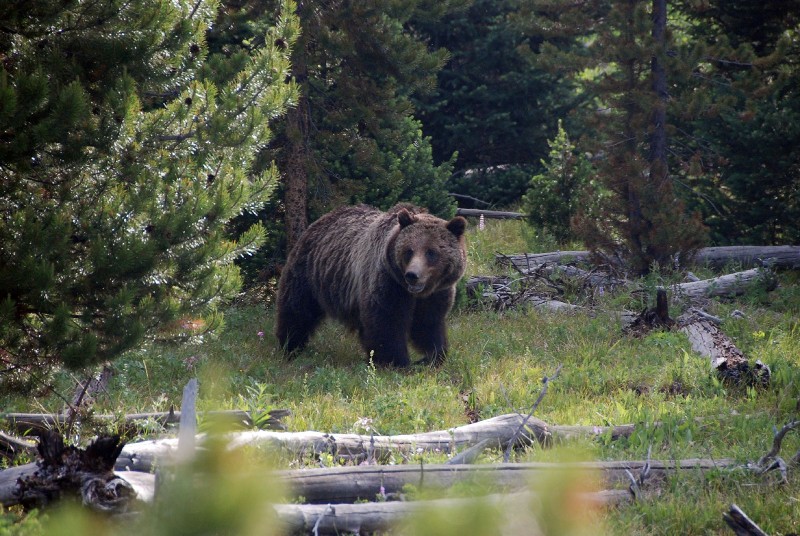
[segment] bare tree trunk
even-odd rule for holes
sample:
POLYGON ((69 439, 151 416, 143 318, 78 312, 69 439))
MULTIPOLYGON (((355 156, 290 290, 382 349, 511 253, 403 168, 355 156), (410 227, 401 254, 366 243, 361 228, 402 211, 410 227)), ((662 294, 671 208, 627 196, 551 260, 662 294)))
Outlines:
POLYGON ((308 152, 306 143, 307 121, 307 105, 305 96, 301 94, 296 108, 289 111, 286 118, 287 140, 287 158, 284 167, 284 180, 285 186, 284 195, 285 219, 287 238, 287 252, 292 249, 307 226, 307 210, 308 188, 307 165, 308 152))
MULTIPOLYGON (((308 225, 307 207, 308 197, 308 177, 310 166, 309 136, 310 118, 310 111, 308 97, 308 70, 306 54, 307 40, 302 34, 292 53, 292 75, 298 86, 298 102, 295 108, 288 110, 286 117, 284 156, 282 160, 283 167, 285 221, 287 237, 287 252, 291 250, 308 225)), ((298 10, 304 9, 301 1, 298 5, 298 10)))
POLYGON ((652 119, 652 133, 650 143, 650 156, 651 178, 657 188, 668 179, 666 120, 666 105, 668 97, 666 71, 662 59, 666 46, 666 29, 667 11, 666 0, 653 0, 653 26, 652 33, 655 49, 651 62, 652 88, 656 96, 652 119))

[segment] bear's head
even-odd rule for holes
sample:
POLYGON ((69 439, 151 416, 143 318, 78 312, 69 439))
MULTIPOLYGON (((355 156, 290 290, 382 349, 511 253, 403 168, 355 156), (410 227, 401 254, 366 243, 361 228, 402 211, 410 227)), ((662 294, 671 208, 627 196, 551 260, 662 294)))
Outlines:
POLYGON ((393 264, 399 268, 398 278, 410 293, 418 297, 425 297, 437 291, 453 286, 463 276, 466 266, 466 248, 464 234, 466 227, 466 220, 459 216, 447 221, 425 213, 415 214, 404 208, 397 213, 397 218, 400 228, 392 247, 393 264))

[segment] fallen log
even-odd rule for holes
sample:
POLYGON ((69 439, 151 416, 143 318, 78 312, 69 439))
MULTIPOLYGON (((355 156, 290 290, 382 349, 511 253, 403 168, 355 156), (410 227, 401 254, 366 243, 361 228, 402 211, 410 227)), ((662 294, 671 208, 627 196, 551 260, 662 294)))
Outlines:
MULTIPOLYGON (((501 491, 515 491, 524 490, 533 482, 556 471, 574 471, 597 474, 603 483, 602 487, 627 486, 630 480, 627 472, 638 473, 649 463, 645 460, 623 461, 557 463, 538 462, 465 465, 431 464, 423 465, 418 464, 373 466, 343 466, 328 468, 282 471, 276 471, 277 477, 287 486, 293 497, 303 497, 307 503, 323 504, 335 502, 348 503, 360 500, 373 500, 382 492, 388 495, 401 493, 405 485, 412 485, 419 489, 444 489, 460 482, 474 481, 501 491)), ((657 482, 670 474, 680 471, 702 471, 734 467, 737 463, 731 459, 712 460, 708 459, 688 459, 675 461, 650 461, 650 480, 657 482)))
POLYGON ((715 269, 721 269, 730 264, 734 264, 743 267, 761 267, 793 269, 800 269, 800 246, 726 246, 703 248, 699 250, 695 258, 695 264, 704 264, 715 269))
MULTIPOLYGON (((706 265, 714 269, 720 269, 732 264, 743 268, 756 267, 767 267, 775 269, 800 269, 800 246, 727 246, 725 247, 711 247, 699 249, 692 263, 699 265, 706 265)), ((531 269, 544 263, 553 263, 562 264, 570 262, 590 262, 590 251, 579 250, 575 251, 554 252, 537 254, 528 254, 498 255, 494 258, 498 264, 505 265, 512 264, 519 269, 531 269)))
POLYGON ((477 209, 457 208, 455 213, 458 215, 472 217, 477 217, 484 216, 485 218, 496 219, 525 219, 525 214, 517 212, 501 211, 477 209))
MULTIPOLYGON (((511 494, 496 494, 473 498, 441 499, 422 501, 405 501, 318 505, 310 504, 277 504, 273 506, 287 533, 294 534, 334 534, 351 533, 356 534, 380 532, 390 530, 403 521, 423 510, 436 512, 437 516, 458 515, 466 509, 488 504, 504 512, 504 523, 498 527, 498 534, 512 534, 520 532, 511 527, 519 527, 519 517, 526 517, 525 535, 535 536, 542 533, 538 528, 531 512, 531 504, 538 500, 535 494, 526 492, 511 494)), ((606 507, 632 501, 632 495, 626 490, 605 490, 594 492, 585 492, 572 497, 575 502, 588 508, 606 507)))
POLYGON ((720 378, 738 385, 758 385, 765 386, 769 384, 771 376, 770 368, 759 360, 751 364, 749 360, 728 336, 718 328, 714 322, 691 309, 677 319, 678 330, 687 336, 694 351, 709 359, 712 367, 717 373, 720 378))
POLYGON ((19 455, 23 453, 31 454, 35 454, 36 450, 36 443, 9 435, 3 432, 0 432, 0 456, 13 460, 19 455))
POLYGON ((527 253, 507 255, 499 254, 495 256, 495 262, 501 265, 512 266, 519 271, 523 272, 532 270, 546 263, 562 264, 571 263, 588 263, 590 259, 590 251, 562 251, 534 254, 527 253))
POLYGON ((732 529, 737 536, 769 536, 764 531, 741 510, 736 504, 732 504, 727 512, 723 513, 723 519, 728 526, 732 529))
POLYGON ((704 280, 677 284, 672 286, 673 294, 673 300, 683 297, 693 300, 700 298, 717 297, 726 297, 740 295, 757 285, 764 284, 768 290, 774 290, 776 282, 769 272, 762 269, 757 268, 704 280))
MULTIPOLYGON (((409 455, 413 453, 438 451, 453 454, 480 443, 485 440, 488 447, 504 448, 513 438, 520 447, 535 443, 546 446, 555 441, 562 441, 603 436, 610 436, 612 440, 630 436, 636 427, 633 423, 616 426, 566 425, 550 425, 532 416, 525 424, 524 433, 515 435, 526 416, 516 413, 502 415, 453 429, 415 434, 388 436, 373 436, 354 434, 332 434, 312 431, 290 432, 255 431, 228 434, 229 448, 266 445, 271 448, 288 450, 295 455, 329 453, 341 460, 353 463, 365 461, 386 461, 391 454, 409 455)), ((149 472, 162 460, 171 458, 177 448, 177 439, 168 438, 127 444, 123 449, 114 468, 119 471, 125 470, 149 472)), ((197 440, 202 445, 202 436, 197 440)))
MULTIPOLYGON (((649 465, 648 483, 657 486, 666 476, 683 471, 701 472, 739 467, 733 459, 690 459, 669 461, 645 460, 617 461, 597 461, 562 463, 537 462, 464 465, 430 464, 339 466, 328 468, 281 470, 272 473, 294 499, 302 497, 308 504, 353 503, 362 500, 374 500, 378 497, 399 497, 405 486, 411 485, 419 489, 446 489, 458 483, 476 482, 493 491, 512 492, 525 491, 539 479, 548 478, 556 472, 571 473, 576 472, 595 477, 601 481, 600 487, 621 488, 628 494, 629 474, 638 474, 649 465)), ((155 475, 148 473, 117 471, 117 476, 128 480, 142 501, 150 499, 155 485, 155 475)))
MULTIPOLYGON (((533 418, 529 419, 524 434, 515 435, 525 416, 518 414, 506 414, 452 429, 414 434, 387 436, 352 434, 334 434, 312 431, 296 432, 292 433, 263 431, 242 432, 229 435, 229 448, 264 445, 279 449, 286 449, 295 455, 327 453, 356 463, 368 459, 385 460, 392 454, 411 454, 422 451, 452 453, 488 439, 496 446, 503 447, 513 439, 520 446, 526 446, 534 443, 549 444, 552 437, 550 426, 543 421, 533 418)), ((177 447, 177 440, 171 438, 127 444, 116 463, 117 470, 129 470, 150 471, 159 458, 171 456, 177 447)))
MULTIPOLYGON (((0 413, 0 420, 5 421, 8 428, 20 435, 38 435, 54 429, 64 428, 69 423, 69 416, 64 414, 8 413, 0 413)), ((121 420, 126 428, 139 429, 146 422, 155 422, 162 426, 175 425, 180 423, 181 411, 172 410, 168 412, 138 413, 121 416, 104 414, 96 415, 90 415, 87 420, 98 422, 116 422, 121 420)), ((239 410, 221 410, 201 413, 201 418, 208 422, 220 423, 224 426, 239 428, 249 428, 255 425, 252 417, 247 411, 239 410)), ((270 410, 268 419, 259 420, 259 425, 271 429, 280 430, 287 429, 281 420, 291 413, 287 409, 270 410)))

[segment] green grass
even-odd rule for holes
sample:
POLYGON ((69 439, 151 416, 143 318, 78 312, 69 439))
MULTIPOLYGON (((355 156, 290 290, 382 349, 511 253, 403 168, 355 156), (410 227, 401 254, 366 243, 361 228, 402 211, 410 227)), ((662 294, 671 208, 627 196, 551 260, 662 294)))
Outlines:
MULTIPOLYGON (((795 272, 780 275, 781 285, 774 293, 754 292, 734 301, 711 301, 706 310, 724 319, 722 328, 751 359, 761 359, 773 369, 771 387, 758 390, 723 385, 713 377, 707 360, 693 353, 684 335, 657 331, 637 340, 623 335, 617 320, 611 315, 571 315, 519 310, 498 313, 485 306, 459 308, 449 319, 451 354, 440 369, 414 368, 405 372, 374 367, 364 358, 354 336, 333 323, 325 323, 306 351, 290 362, 281 355, 272 336, 273 314, 269 304, 243 300, 226 311, 226 330, 196 346, 176 347, 155 345, 127 355, 114 363, 115 374, 107 396, 100 397, 94 411, 123 413, 165 410, 179 404, 183 386, 193 375, 201 379, 200 409, 291 409, 288 429, 389 434, 421 432, 466 424, 468 409, 483 418, 516 411, 527 412, 541 390, 541 378, 564 366, 534 415, 548 423, 593 425, 642 423, 631 438, 615 441, 608 439, 578 441, 574 445, 585 459, 643 459, 650 447, 654 458, 731 457, 743 462, 758 460, 771 446, 773 430, 796 416, 800 387, 800 289, 795 272), (745 312, 743 320, 729 317, 734 308, 745 312)), ((609 510, 600 516, 609 534, 726 534, 722 513, 734 501, 770 534, 800 532, 800 478, 792 467, 788 485, 781 485, 775 475, 758 475, 745 471, 680 476, 638 503, 609 510)), ((534 243, 537 236, 522 223, 489 221, 484 232, 471 225, 468 237, 471 275, 499 272, 493 261, 495 252, 546 251, 534 243)), ((53 395, 0 400, 9 411, 59 411, 63 404, 53 395)), ((574 448, 558 445, 551 449, 532 448, 516 456, 517 460, 556 460, 574 456, 574 448)), ((606 309, 640 308, 644 298, 625 292, 604 298, 606 309)), ((800 448, 799 434, 788 434, 781 453, 788 459, 800 448)), ((54 388, 68 397, 72 380, 65 376, 57 380, 54 388)), ((651 289, 671 276, 653 275, 643 285, 651 289)), ((501 460, 503 454, 490 451, 481 458, 485 462, 501 460)), ((81 437, 89 437, 94 430, 84 430, 81 437)), ((287 466, 297 460, 281 460, 287 466)))

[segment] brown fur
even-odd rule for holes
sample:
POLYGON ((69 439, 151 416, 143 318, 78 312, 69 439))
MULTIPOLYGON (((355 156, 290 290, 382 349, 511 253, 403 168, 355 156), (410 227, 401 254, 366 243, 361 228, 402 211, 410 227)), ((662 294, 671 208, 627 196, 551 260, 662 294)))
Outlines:
POLYGON ((447 351, 445 317, 453 305, 456 284, 463 275, 466 263, 464 232, 467 222, 459 216, 447 222, 409 205, 399 205, 385 213, 363 204, 356 207, 343 207, 322 217, 308 228, 289 255, 279 283, 277 306, 276 334, 281 345, 290 353, 303 348, 323 318, 327 316, 337 319, 358 333, 362 346, 378 365, 409 366, 408 339, 430 362, 441 363, 447 351))

